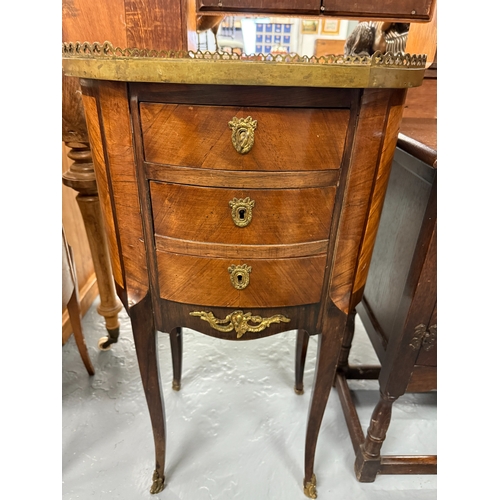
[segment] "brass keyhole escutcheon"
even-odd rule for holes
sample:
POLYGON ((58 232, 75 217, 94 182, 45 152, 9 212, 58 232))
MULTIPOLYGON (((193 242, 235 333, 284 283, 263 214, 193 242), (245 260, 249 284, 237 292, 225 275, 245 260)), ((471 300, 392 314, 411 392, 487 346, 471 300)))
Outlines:
POLYGON ((230 279, 231 283, 235 289, 240 290, 244 289, 249 285, 250 279, 249 275, 252 270, 252 267, 245 264, 241 265, 232 265, 227 269, 230 274, 230 279))
POLYGON ((232 143, 236 151, 241 154, 246 154, 252 149, 254 142, 254 132, 257 127, 257 120, 254 120, 249 116, 244 119, 234 117, 228 124, 232 131, 232 143))
POLYGON ((239 199, 235 198, 229 202, 229 206, 231 207, 232 211, 231 213, 234 224, 239 227, 245 227, 251 222, 253 214, 252 211, 255 205, 255 201, 250 199, 251 198, 247 197, 243 199, 239 199))

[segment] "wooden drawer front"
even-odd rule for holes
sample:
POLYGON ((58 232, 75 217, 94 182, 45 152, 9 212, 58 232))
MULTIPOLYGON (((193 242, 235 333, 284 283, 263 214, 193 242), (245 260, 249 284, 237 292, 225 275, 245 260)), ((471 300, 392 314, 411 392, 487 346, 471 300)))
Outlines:
POLYGON ((161 298, 177 302, 220 307, 271 307, 292 306, 319 302, 321 293, 326 258, 326 254, 302 258, 278 259, 273 260, 259 259, 209 259, 157 251, 158 277, 161 298), (232 285, 228 268, 233 265, 239 266, 245 264, 251 267, 249 285, 245 288, 239 291, 232 285))
POLYGON ((329 239, 329 235, 335 197, 335 187, 331 186, 321 188, 270 190, 255 190, 223 189, 185 186, 176 184, 151 182, 150 187, 155 234, 178 239, 211 243, 267 245, 290 244, 329 239), (239 227, 233 220, 233 211, 229 202, 236 199, 235 211, 238 223, 245 224, 250 213, 251 218, 247 226, 239 227), (247 200, 254 206, 238 212, 238 200, 247 200))
POLYGON ((149 162, 171 165, 212 169, 254 171, 323 170, 340 168, 350 111, 343 109, 253 108, 223 106, 197 106, 149 103, 141 103, 140 108, 145 160, 149 162), (257 121, 253 146, 247 154, 238 153, 232 143, 232 131, 228 124, 234 117, 245 118, 249 116, 257 121))

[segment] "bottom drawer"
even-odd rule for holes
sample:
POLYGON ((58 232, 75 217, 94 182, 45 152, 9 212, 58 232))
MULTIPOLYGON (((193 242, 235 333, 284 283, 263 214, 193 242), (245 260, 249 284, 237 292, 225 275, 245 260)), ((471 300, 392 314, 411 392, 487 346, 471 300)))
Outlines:
POLYGON ((298 258, 276 259, 231 259, 205 258, 157 251, 158 274, 160 297, 167 300, 183 303, 220 307, 277 307, 292 306, 316 303, 320 301, 324 273, 326 262, 326 254, 298 258))

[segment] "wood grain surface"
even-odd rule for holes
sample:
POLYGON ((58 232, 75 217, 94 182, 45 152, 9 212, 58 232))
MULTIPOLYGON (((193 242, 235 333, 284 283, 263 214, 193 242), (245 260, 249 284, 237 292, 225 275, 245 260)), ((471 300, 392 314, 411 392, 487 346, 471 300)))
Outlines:
POLYGON ((255 14, 280 15, 286 14, 300 16, 332 16, 336 18, 361 20, 378 19, 389 19, 408 22, 415 21, 430 21, 432 14, 432 9, 436 0, 387 0, 376 2, 365 0, 354 2, 349 2, 345 0, 295 0, 284 2, 277 0, 226 0, 222 2, 218 0, 196 0, 197 10, 201 13, 251 13, 255 14))
POLYGON ((384 136, 380 131, 384 131, 392 93, 390 89, 375 89, 365 91, 363 95, 360 112, 355 135, 351 159, 351 168, 345 193, 337 238, 338 242, 334 258, 332 278, 330 284, 330 295, 336 306, 347 314, 349 309, 360 248, 364 234, 375 176, 381 153, 384 136))
POLYGON ((319 14, 321 4, 321 0, 290 0, 286 2, 278 0, 229 0, 222 2, 218 0, 196 0, 197 9, 201 12, 209 10, 222 10, 228 12, 249 12, 279 14, 290 14, 294 13, 299 14, 319 14))
POLYGON ((127 40, 127 47, 135 47, 162 50, 181 50, 187 48, 187 31, 185 1, 181 0, 123 0, 124 5, 127 40))
POLYGON ((213 243, 197 242, 156 235, 155 244, 157 249, 162 251, 187 255, 220 258, 239 258, 243 255, 253 259, 281 259, 293 257, 303 257, 326 253, 328 248, 328 240, 321 240, 304 243, 290 244, 285 245, 281 244, 273 245, 241 245, 213 243))
POLYGON ((102 128, 105 136, 105 156, 107 160, 108 174, 112 187, 116 221, 120 238, 121 253, 125 274, 125 279, 128 296, 135 302, 143 298, 148 289, 148 276, 146 264, 144 237, 139 204, 139 194, 135 168, 135 164, 130 123, 130 113, 127 98, 127 88, 125 83, 106 82, 99 85, 99 96, 102 128))
POLYGON ((295 108, 349 108, 351 102, 358 94, 360 90, 347 88, 281 87, 241 85, 236 87, 229 85, 173 84, 175 83, 144 83, 130 82, 131 95, 137 95, 140 102, 144 102, 178 104, 222 106, 230 105, 237 106, 295 108), (231 95, 229 103, 228 96, 231 95))
POLYGON ((344 39, 336 40, 338 39, 317 39, 315 43, 314 55, 317 57, 328 55, 339 55, 344 53, 344 48, 346 40, 344 39))
POLYGON ((195 15, 194 11, 190 13, 184 0, 107 0, 98 4, 91 0, 63 0, 62 6, 63 32, 63 42, 100 42, 109 41, 114 45, 122 48, 131 47, 153 49, 188 50, 188 26, 192 26, 195 15))
POLYGON ((216 107, 141 103, 140 108, 145 158, 149 162, 192 167, 241 171, 256 170, 265 171, 338 169, 342 158, 349 114, 348 110, 333 110, 258 108, 216 107), (227 123, 235 117, 244 119, 249 116, 258 121, 253 148, 246 154, 239 154, 233 146, 231 139, 232 132, 227 123))
POLYGON ((96 99, 91 93, 93 91, 84 85, 82 98, 84 103, 86 116, 87 128, 90 142, 92 145, 92 156, 102 214, 108 241, 109 252, 114 280, 123 288, 125 288, 123 272, 119 248, 119 240, 116 229, 112 201, 110 193, 111 188, 108 182, 107 172, 104 155, 102 138, 99 123, 96 99))
POLYGON ((91 43, 109 41, 116 46, 127 47, 127 39, 124 0, 108 0, 97 5, 96 3, 90 0, 62 0, 62 39, 66 42, 87 41, 91 43))
POLYGON ((355 18, 360 20, 379 19, 392 19, 399 22, 424 21, 429 21, 432 17, 435 0, 386 0, 375 2, 371 0, 359 0, 355 2, 348 2, 345 0, 322 0, 323 15, 333 15, 343 18, 355 18))
POLYGON ((146 175, 148 179, 173 183, 209 187, 222 187, 253 189, 260 188, 264 186, 269 189, 289 189, 323 187, 336 185, 339 178, 339 170, 283 171, 269 171, 265 172, 253 171, 238 172, 237 176, 233 170, 211 170, 208 176, 206 169, 145 163, 146 175))
POLYGON ((320 299, 326 258, 326 254, 301 258, 277 259, 245 259, 244 254, 238 259, 211 259, 157 251, 158 277, 161 298, 177 302, 222 307, 269 307, 290 306, 317 303, 320 299), (228 266, 246 264, 252 267, 250 275, 250 284, 243 290, 236 290, 231 283, 228 266))
POLYGON ((264 318, 276 315, 282 315, 289 319, 289 322, 273 323, 260 332, 247 331, 242 337, 238 338, 235 331, 223 332, 216 330, 207 322, 196 316, 191 316, 190 312, 197 311, 212 312, 215 318, 223 319, 229 314, 233 312, 238 308, 231 309, 213 306, 207 307, 196 304, 184 304, 161 299, 160 304, 162 313, 157 324, 158 329, 165 332, 170 332, 176 329, 179 325, 216 338, 241 342, 262 338, 279 333, 302 328, 310 332, 315 332, 315 324, 318 308, 318 304, 290 307, 243 308, 244 312, 264 318))
POLYGON ((403 106, 405 98, 405 91, 395 91, 392 95, 389 107, 385 135, 379 162, 372 191, 368 218, 362 240, 359 258, 357 263, 353 289, 353 294, 350 306, 350 311, 360 302, 367 277, 378 228, 388 182, 397 141, 403 110, 403 106))
POLYGON ((283 245, 328 239, 335 196, 335 187, 304 189, 270 190, 255 190, 217 189, 151 182, 150 187, 155 233, 179 239, 210 243, 218 243, 240 245, 283 245), (234 199, 245 199, 249 197, 253 202, 252 219, 247 227, 239 227, 234 223, 229 202, 234 199))

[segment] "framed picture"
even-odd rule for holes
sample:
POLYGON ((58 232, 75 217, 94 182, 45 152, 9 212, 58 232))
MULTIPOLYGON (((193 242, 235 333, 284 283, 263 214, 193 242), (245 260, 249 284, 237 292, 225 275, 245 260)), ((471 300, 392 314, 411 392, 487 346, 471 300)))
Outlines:
POLYGON ((336 19, 323 19, 322 22, 322 27, 321 32, 322 34, 331 35, 340 35, 341 21, 336 19))
POLYGON ((312 20, 306 19, 308 20, 303 19, 301 25, 301 34, 314 34, 318 33, 318 29, 319 21, 317 20, 312 20))

